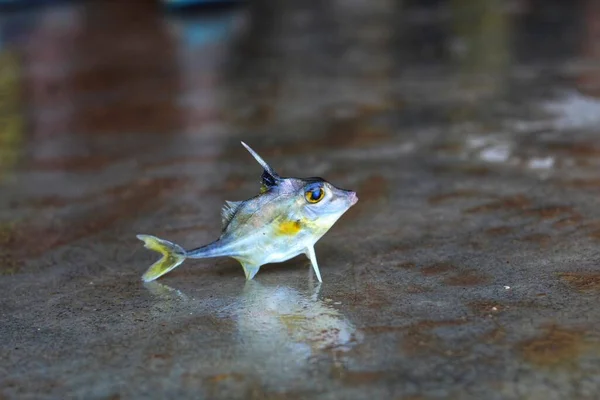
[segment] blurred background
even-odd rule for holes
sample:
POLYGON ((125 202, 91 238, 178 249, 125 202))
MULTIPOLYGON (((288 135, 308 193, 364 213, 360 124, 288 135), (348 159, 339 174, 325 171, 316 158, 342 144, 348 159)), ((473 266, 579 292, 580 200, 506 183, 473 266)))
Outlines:
MULTIPOLYGON (((214 154, 215 143, 244 134, 250 142, 263 143, 273 152, 310 150, 314 153, 387 141, 396 142, 418 126, 419 130, 435 129, 446 123, 442 140, 449 141, 455 130, 460 137, 468 124, 488 125, 485 130, 497 129, 500 116, 520 120, 531 102, 551 93, 550 83, 568 83, 574 92, 566 109, 587 121, 597 90, 596 64, 597 8, 594 1, 579 1, 566 5, 559 1, 398 1, 390 0, 326 2, 198 1, 75 2, 44 0, 3 0, 0 34, 3 91, 2 170, 5 177, 19 165, 29 169, 100 169, 126 161, 145 166, 162 160, 214 154), (212 143, 202 149, 191 149, 201 139, 212 143), (502 103, 525 105, 508 112, 502 103), (386 113, 387 121, 373 117, 386 113), (534 93, 523 86, 534 86, 534 93)), ((514 121, 521 128, 526 122, 514 121)))
POLYGON ((0 11, 0 398, 340 398, 593 399, 600 393, 600 312, 597 307, 600 279, 598 264, 600 165, 600 3, 594 0, 391 0, 99 1, 3 0, 0 11), (220 208, 225 200, 243 200, 258 193, 260 168, 239 143, 243 139, 284 176, 321 176, 338 186, 357 191, 360 200, 315 247, 325 283, 316 289, 305 258, 262 268, 254 283, 245 283, 241 268, 232 259, 188 262, 156 284, 145 288, 139 278, 155 258, 134 238, 137 233, 153 234, 192 248, 214 240, 220 231, 220 208))

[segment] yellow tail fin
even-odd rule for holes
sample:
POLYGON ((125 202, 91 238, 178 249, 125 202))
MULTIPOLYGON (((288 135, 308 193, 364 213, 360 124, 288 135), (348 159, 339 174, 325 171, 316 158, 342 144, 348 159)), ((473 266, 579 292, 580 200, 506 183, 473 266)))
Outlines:
POLYGON ((143 281, 148 282, 152 281, 167 273, 181 264, 186 259, 186 253, 184 249, 177 245, 168 241, 160 239, 156 237, 148 235, 137 235, 137 238, 144 242, 144 246, 149 249, 158 252, 164 256, 156 262, 146 271, 142 277, 143 281))

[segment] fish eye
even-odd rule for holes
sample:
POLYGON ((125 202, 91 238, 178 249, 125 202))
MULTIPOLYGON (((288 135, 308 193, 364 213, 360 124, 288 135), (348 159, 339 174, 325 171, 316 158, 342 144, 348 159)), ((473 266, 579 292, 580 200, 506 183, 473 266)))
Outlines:
POLYGON ((318 187, 314 187, 309 189, 305 192, 305 199, 310 203, 317 203, 322 200, 325 194, 325 191, 323 187, 319 186, 318 187))

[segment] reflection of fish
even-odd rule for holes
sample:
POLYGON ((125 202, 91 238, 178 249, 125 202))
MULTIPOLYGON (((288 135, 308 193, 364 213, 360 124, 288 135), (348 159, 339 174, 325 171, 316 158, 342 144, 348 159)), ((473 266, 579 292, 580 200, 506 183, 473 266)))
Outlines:
POLYGON ((222 210, 223 231, 219 239, 205 246, 188 251, 173 243, 148 235, 137 235, 139 239, 145 242, 145 247, 163 254, 162 258, 150 267, 143 276, 144 281, 152 281, 170 271, 179 265, 187 258, 232 257, 242 264, 247 280, 251 280, 256 274, 261 266, 268 263, 282 262, 304 253, 310 260, 320 282, 321 278, 313 246, 358 199, 355 192, 337 188, 321 178, 281 178, 265 161, 248 146, 242 143, 264 169, 260 194, 246 201, 233 202, 227 201, 222 210))
POLYGON ((178 299, 182 301, 189 301, 188 297, 182 292, 167 285, 164 285, 154 281, 145 283, 144 286, 155 296, 164 300, 169 300, 178 299))
POLYGON ((293 383, 311 376, 314 372, 314 360, 331 358, 336 363, 344 360, 344 354, 363 341, 363 336, 350 319, 332 305, 320 299, 320 283, 314 285, 310 279, 306 288, 281 284, 264 284, 254 279, 245 282, 242 292, 232 300, 232 293, 227 289, 221 289, 214 298, 198 300, 193 298, 193 292, 186 293, 155 281, 144 284, 154 299, 150 304, 151 315, 158 321, 164 321, 170 332, 173 324, 180 326, 182 319, 201 317, 201 321, 212 320, 216 326, 235 328, 235 334, 223 336, 218 351, 213 353, 217 358, 210 358, 209 351, 200 364, 212 366, 208 373, 213 374, 215 369, 221 369, 228 364, 227 360, 233 360, 233 370, 224 369, 222 373, 229 374, 260 375, 261 385, 279 387, 283 385, 291 387, 293 383), (249 361, 240 363, 239 359, 249 361))
POLYGON ((251 281, 246 283, 241 298, 241 304, 236 310, 239 331, 246 346, 258 351, 264 351, 265 355, 259 357, 264 359, 268 353, 277 348, 273 353, 279 358, 288 359, 280 353, 286 351, 299 351, 307 357, 317 350, 333 349, 342 350, 352 347, 360 338, 351 322, 335 309, 327 305, 318 298, 319 283, 313 293, 303 293, 295 289, 281 285, 275 286, 262 285, 258 282, 251 281))

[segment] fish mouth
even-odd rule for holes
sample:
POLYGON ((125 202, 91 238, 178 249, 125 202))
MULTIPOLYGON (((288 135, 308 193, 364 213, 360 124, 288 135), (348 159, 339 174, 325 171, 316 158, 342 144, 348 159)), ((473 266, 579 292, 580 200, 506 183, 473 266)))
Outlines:
POLYGON ((350 191, 349 194, 351 205, 351 206, 355 205, 358 201, 359 200, 357 195, 356 192, 350 191))

